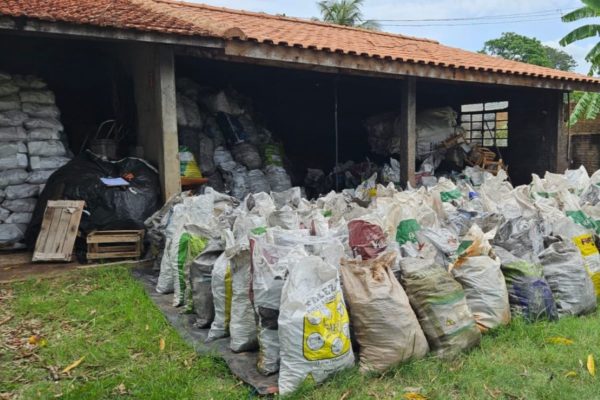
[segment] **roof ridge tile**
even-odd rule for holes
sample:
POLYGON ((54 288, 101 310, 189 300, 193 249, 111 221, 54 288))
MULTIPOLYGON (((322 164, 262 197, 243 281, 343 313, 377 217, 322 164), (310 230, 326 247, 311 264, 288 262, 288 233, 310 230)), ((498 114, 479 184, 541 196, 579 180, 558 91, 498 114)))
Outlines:
POLYGON ((173 0, 0 0, 0 15, 74 24, 98 26, 186 36, 211 37, 223 40, 240 40, 255 43, 270 43, 275 46, 307 49, 311 51, 333 52, 358 57, 366 57, 394 62, 433 65, 452 70, 489 71, 498 74, 537 77, 541 79, 586 82, 600 85, 600 78, 507 60, 445 45, 431 40, 337 25, 303 19, 237 10, 173 0))
POLYGON ((250 11, 210 5, 203 3, 192 3, 188 1, 180 0, 142 0, 158 3, 163 3, 178 6, 182 6, 212 10, 248 16, 252 16, 264 18, 281 20, 291 22, 308 24, 337 29, 342 30, 349 30, 378 35, 391 37, 395 37, 410 40, 439 44, 437 40, 381 31, 369 30, 364 28, 342 25, 320 21, 312 20, 304 18, 270 14, 270 13, 250 11))

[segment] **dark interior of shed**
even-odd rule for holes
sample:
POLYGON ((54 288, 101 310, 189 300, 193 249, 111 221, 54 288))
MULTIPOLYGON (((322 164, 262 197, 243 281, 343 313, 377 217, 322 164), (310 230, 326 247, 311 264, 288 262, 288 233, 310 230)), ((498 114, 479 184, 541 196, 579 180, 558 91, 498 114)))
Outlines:
MULTIPOLYGON (((251 98, 258 115, 262 117, 264 125, 283 141, 287 157, 291 162, 295 184, 301 184, 307 168, 319 168, 329 173, 335 162, 334 106, 336 86, 338 103, 339 160, 361 162, 367 158, 380 165, 388 159, 372 154, 369 150, 364 120, 373 115, 399 110, 401 80, 349 75, 336 75, 300 69, 288 69, 181 56, 176 59, 177 77, 187 76, 202 84, 218 88, 230 87, 251 98)), ((15 35, 0 42, 0 51, 11 56, 0 59, 0 69, 13 74, 34 74, 46 81, 50 89, 54 91, 71 150, 77 155, 86 137, 93 137, 99 125, 109 119, 118 119, 131 134, 122 142, 120 156, 128 155, 129 148, 135 144, 136 111, 132 78, 127 66, 121 65, 120 48, 107 42, 23 36, 15 35)), ((555 92, 495 85, 481 85, 419 79, 417 86, 417 111, 449 105, 459 112, 462 104, 510 100, 509 147, 502 150, 502 155, 509 165, 509 173, 514 183, 529 182, 531 172, 543 173, 549 164, 545 151, 532 154, 531 150, 551 137, 553 127, 546 116, 552 111, 546 95, 555 92)))
MULTIPOLYGON (((265 126, 283 141, 286 155, 291 162, 296 184, 301 184, 307 168, 320 168, 327 172, 335 165, 335 133, 334 126, 335 92, 337 87, 338 110, 339 158, 340 162, 351 160, 359 162, 368 158, 381 166, 387 159, 370 152, 364 122, 367 117, 387 112, 399 112, 401 80, 321 73, 302 69, 288 69, 241 63, 219 61, 193 57, 177 57, 177 77, 188 77, 203 85, 215 88, 232 88, 251 99, 254 107, 265 126)), ((518 114, 519 110, 510 107, 510 100, 519 98, 524 94, 541 96, 541 91, 522 89, 507 86, 474 84, 420 79, 417 85, 417 112, 428 109, 449 106, 459 113, 463 104, 509 101, 509 115, 518 114)), ((510 164, 524 164, 520 167, 508 168, 514 183, 529 181, 531 172, 539 172, 537 166, 522 157, 511 157, 511 152, 521 146, 526 137, 515 141, 514 134, 536 137, 545 133, 542 128, 535 134, 535 113, 530 113, 527 131, 509 121, 509 131, 513 133, 506 148, 493 149, 510 164)))
MULTIPOLYGON (((55 95, 57 105, 61 113, 61 120, 69 140, 69 147, 74 154, 78 154, 86 137, 93 138, 99 125, 104 121, 114 119, 125 125, 129 132, 135 125, 135 106, 133 94, 133 84, 115 55, 117 48, 107 42, 23 36, 13 36, 8 40, 0 41, 0 54, 10 54, 10 57, 1 57, 0 62, 0 70, 13 74, 26 75, 34 75, 44 80, 55 95)), ((125 138, 119 150, 120 155, 126 155, 127 149, 135 138, 133 133, 125 138)))

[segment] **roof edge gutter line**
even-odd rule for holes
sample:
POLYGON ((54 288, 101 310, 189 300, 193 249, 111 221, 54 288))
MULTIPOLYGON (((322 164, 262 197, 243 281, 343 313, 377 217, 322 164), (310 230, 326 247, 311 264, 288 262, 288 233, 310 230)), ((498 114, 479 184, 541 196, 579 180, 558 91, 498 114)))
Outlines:
POLYGON ((341 54, 294 47, 285 47, 262 43, 252 42, 234 39, 226 42, 224 50, 226 55, 231 57, 278 62, 283 65, 291 63, 330 69, 337 72, 342 69, 381 75, 383 77, 391 75, 400 76, 408 76, 475 83, 500 85, 529 87, 567 91, 578 90, 600 92, 600 85, 590 82, 532 76, 528 76, 492 71, 480 71, 472 69, 460 69, 437 65, 421 64, 380 59, 358 55, 341 54))
POLYGON ((213 37, 205 37, 186 35, 177 35, 166 33, 151 32, 132 29, 127 29, 61 22, 54 22, 46 21, 24 17, 12 17, 4 15, 0 15, 0 32, 5 31, 19 33, 30 33, 41 34, 51 36, 65 36, 70 37, 120 41, 131 41, 162 44, 210 48, 219 48, 221 49, 225 47, 225 40, 213 37))

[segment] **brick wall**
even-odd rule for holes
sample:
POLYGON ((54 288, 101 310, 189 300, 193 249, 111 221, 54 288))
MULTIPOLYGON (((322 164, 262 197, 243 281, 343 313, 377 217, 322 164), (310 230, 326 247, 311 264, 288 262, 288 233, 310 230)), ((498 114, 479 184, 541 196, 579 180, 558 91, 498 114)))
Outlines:
MULTIPOLYGON (((599 169, 600 169, 600 134, 575 134, 571 136, 571 155, 573 162, 571 168, 577 168, 583 164, 590 174, 599 169)), ((596 132, 600 133, 600 129, 596 132)))
MULTIPOLYGON (((571 135, 580 134, 600 134, 600 115, 597 118, 590 120, 583 118, 570 128, 571 135)), ((571 109, 576 105, 572 102, 571 109)))
MULTIPOLYGON (((583 164, 590 174, 599 169, 600 169, 600 117, 592 120, 583 119, 577 122, 574 126, 570 127, 571 141, 571 153, 572 163, 571 168, 577 168, 583 164)), ((570 128, 565 127, 565 132, 570 128)))

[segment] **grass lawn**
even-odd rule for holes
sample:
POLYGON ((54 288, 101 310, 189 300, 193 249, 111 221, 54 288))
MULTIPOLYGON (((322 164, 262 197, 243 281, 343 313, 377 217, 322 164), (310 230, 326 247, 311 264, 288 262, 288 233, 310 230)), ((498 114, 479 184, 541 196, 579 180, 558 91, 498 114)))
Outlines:
MULTIPOLYGON (((197 356, 178 336, 146 296, 141 285, 136 282, 124 267, 102 270, 76 272, 66 277, 0 286, 0 399, 62 398, 67 399, 129 398, 150 399, 245 399, 254 397, 252 390, 231 375, 223 361, 214 358, 197 356), (83 361, 66 373, 62 371, 83 357, 83 361)), ((557 323, 541 323, 529 325, 517 320, 508 327, 485 335, 481 347, 452 361, 444 362, 430 358, 403 365, 381 376, 362 376, 355 369, 345 372, 319 386, 307 383, 291 399, 379 399, 410 398, 409 393, 419 393, 427 399, 600 399, 600 376, 591 376, 586 369, 587 356, 592 353, 600 363, 600 313, 584 317, 564 319, 557 323), (552 336, 572 339, 573 344, 558 344, 547 342, 552 336)))

